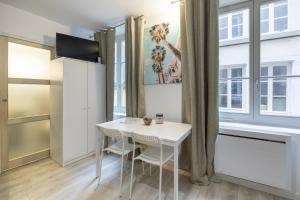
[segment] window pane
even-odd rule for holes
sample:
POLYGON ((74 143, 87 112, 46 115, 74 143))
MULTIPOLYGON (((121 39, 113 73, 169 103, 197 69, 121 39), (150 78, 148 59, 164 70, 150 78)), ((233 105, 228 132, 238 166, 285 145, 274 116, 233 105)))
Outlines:
POLYGON ((276 19, 274 22, 274 30, 277 31, 283 31, 287 29, 288 27, 288 19, 286 18, 278 18, 280 19, 276 19))
POLYGON ((219 75, 220 79, 228 78, 227 75, 227 69, 221 69, 219 73, 219 75))
MULTIPOLYGON (((249 32, 249 9, 245 9, 241 10, 235 10, 222 14, 221 18, 228 15, 229 22, 226 26, 229 28, 229 32, 233 32, 228 36, 228 41, 232 40, 233 44, 227 45, 221 41, 220 43, 219 56, 220 69, 219 74, 219 91, 220 97, 219 101, 220 107, 220 112, 225 115, 228 113, 249 113, 249 95, 250 91, 249 86, 249 76, 250 66, 249 57, 250 53, 249 32), (242 36, 247 40, 242 43, 238 43, 237 40, 234 40, 235 37, 240 37, 242 36)), ((226 23, 224 22, 219 27, 222 31, 222 27, 226 23)))
POLYGON ((124 39, 121 43, 121 62, 125 62, 125 42, 124 39))
POLYGON ((275 18, 284 17, 288 15, 288 8, 287 4, 277 5, 275 3, 274 12, 274 16, 275 18))
POLYGON ((121 105, 124 109, 124 113, 125 112, 126 100, 126 91, 125 84, 122 88, 121 101, 121 105))
POLYGON ((273 96, 285 96, 286 94, 286 88, 287 86, 285 81, 282 81, 278 82, 273 82, 273 96))
POLYGON ((117 107, 118 105, 118 87, 115 86, 114 91, 114 107, 117 107))
POLYGON ((243 14, 241 13, 242 14, 237 14, 232 16, 232 25, 238 25, 243 23, 243 14))
POLYGON ((232 99, 232 103, 231 101, 232 107, 233 108, 242 108, 242 96, 233 96, 231 97, 232 99))
POLYGON ((268 95, 268 82, 261 82, 260 89, 261 96, 262 95, 268 95))
POLYGON ((242 82, 240 81, 232 81, 231 86, 231 94, 237 94, 242 95, 242 82))
POLYGON ((115 67, 114 71, 115 69, 114 74, 114 83, 117 84, 118 80, 118 65, 116 62, 115 67))
POLYGON ((261 34, 260 43, 260 54, 261 70, 260 97, 261 101, 260 114, 265 115, 296 116, 300 116, 300 106, 298 106, 300 99, 300 78, 294 76, 300 76, 300 37, 296 35, 292 37, 279 37, 280 35, 276 31, 291 30, 296 31, 300 31, 300 26, 296 25, 289 27, 288 20, 294 25, 294 18, 296 19, 300 18, 300 14, 292 5, 291 1, 272 1, 261 6, 261 18, 264 18, 264 6, 269 6, 269 14, 273 19, 270 18, 270 28, 275 27, 269 32, 272 32, 272 40, 267 40, 266 37, 261 34), (294 13, 293 19, 289 19, 290 14, 294 13), (268 105, 263 108, 262 104, 268 105), (272 22, 274 26, 271 26, 272 22))
POLYGON ((268 67, 261 67, 260 70, 260 76, 263 77, 267 77, 268 75, 268 67))
POLYGON ((228 18, 227 16, 225 17, 220 17, 219 20, 219 38, 220 40, 227 39, 228 37, 228 18))
POLYGON ((268 20, 269 18, 269 9, 268 5, 261 7, 260 20, 268 20))
POLYGON ((222 96, 224 95, 220 96, 220 101, 219 106, 222 107, 226 108, 227 106, 227 96, 222 96))
POLYGON ((273 71, 273 76, 283 76, 287 75, 287 67, 285 66, 274 66, 273 71))
POLYGON ((227 94, 227 82, 222 82, 224 83, 219 83, 219 93, 222 94, 227 94))
POLYGON ((260 28, 261 33, 268 33, 269 31, 269 21, 263 21, 262 23, 261 21, 260 28))
POLYGON ((231 74, 232 72, 231 77, 234 78, 241 78, 242 76, 242 68, 233 68, 231 74))
POLYGON ((266 111, 268 108, 268 97, 264 96, 262 98, 261 96, 260 109, 266 111))
POLYGON ((233 39, 235 37, 241 37, 243 34, 243 26, 233 26, 232 29, 232 35, 233 39))
POLYGON ((286 98, 284 97, 273 97, 273 111, 278 111, 285 112, 286 110, 286 98))
POLYGON ((219 39, 222 40, 229 38, 228 37, 228 29, 220 29, 219 34, 219 39))

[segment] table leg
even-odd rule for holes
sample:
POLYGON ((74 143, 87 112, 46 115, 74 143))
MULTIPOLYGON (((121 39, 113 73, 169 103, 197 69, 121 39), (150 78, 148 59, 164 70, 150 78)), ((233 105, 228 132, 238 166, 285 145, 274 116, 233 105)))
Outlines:
POLYGON ((174 148, 174 200, 178 200, 178 145, 175 145, 174 148))
POLYGON ((100 133, 96 133, 96 178, 98 178, 100 174, 100 154, 101 146, 100 133))

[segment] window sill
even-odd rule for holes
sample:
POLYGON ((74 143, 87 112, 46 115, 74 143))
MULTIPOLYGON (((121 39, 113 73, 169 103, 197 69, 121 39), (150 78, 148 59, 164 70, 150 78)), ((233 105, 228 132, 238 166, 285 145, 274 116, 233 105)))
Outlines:
POLYGON ((284 141, 286 141, 287 137, 294 135, 300 136, 300 129, 285 128, 279 127, 268 126, 258 125, 239 123, 225 122, 221 122, 219 123, 220 129, 219 133, 246 137, 250 137, 269 140, 284 141))

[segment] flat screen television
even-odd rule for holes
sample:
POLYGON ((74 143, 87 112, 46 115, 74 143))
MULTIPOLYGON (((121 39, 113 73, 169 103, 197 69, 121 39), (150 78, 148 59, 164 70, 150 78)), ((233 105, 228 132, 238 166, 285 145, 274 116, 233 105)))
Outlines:
POLYGON ((95 41, 80 38, 72 36, 59 33, 56 33, 56 56, 61 57, 65 57, 83 60, 94 62, 98 62, 99 50, 99 43, 95 41))

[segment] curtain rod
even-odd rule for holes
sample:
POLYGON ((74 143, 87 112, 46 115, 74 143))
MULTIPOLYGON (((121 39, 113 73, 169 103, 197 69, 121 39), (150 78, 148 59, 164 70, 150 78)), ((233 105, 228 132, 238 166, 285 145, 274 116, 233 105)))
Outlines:
MULTIPOLYGON (((123 22, 119 24, 118 25, 109 27, 110 28, 115 28, 119 27, 123 25, 125 25, 126 22, 123 22)), ((145 15, 141 15, 136 17, 133 19, 137 19, 144 16, 145 15)), ((146 24, 146 21, 145 22, 146 24)))

